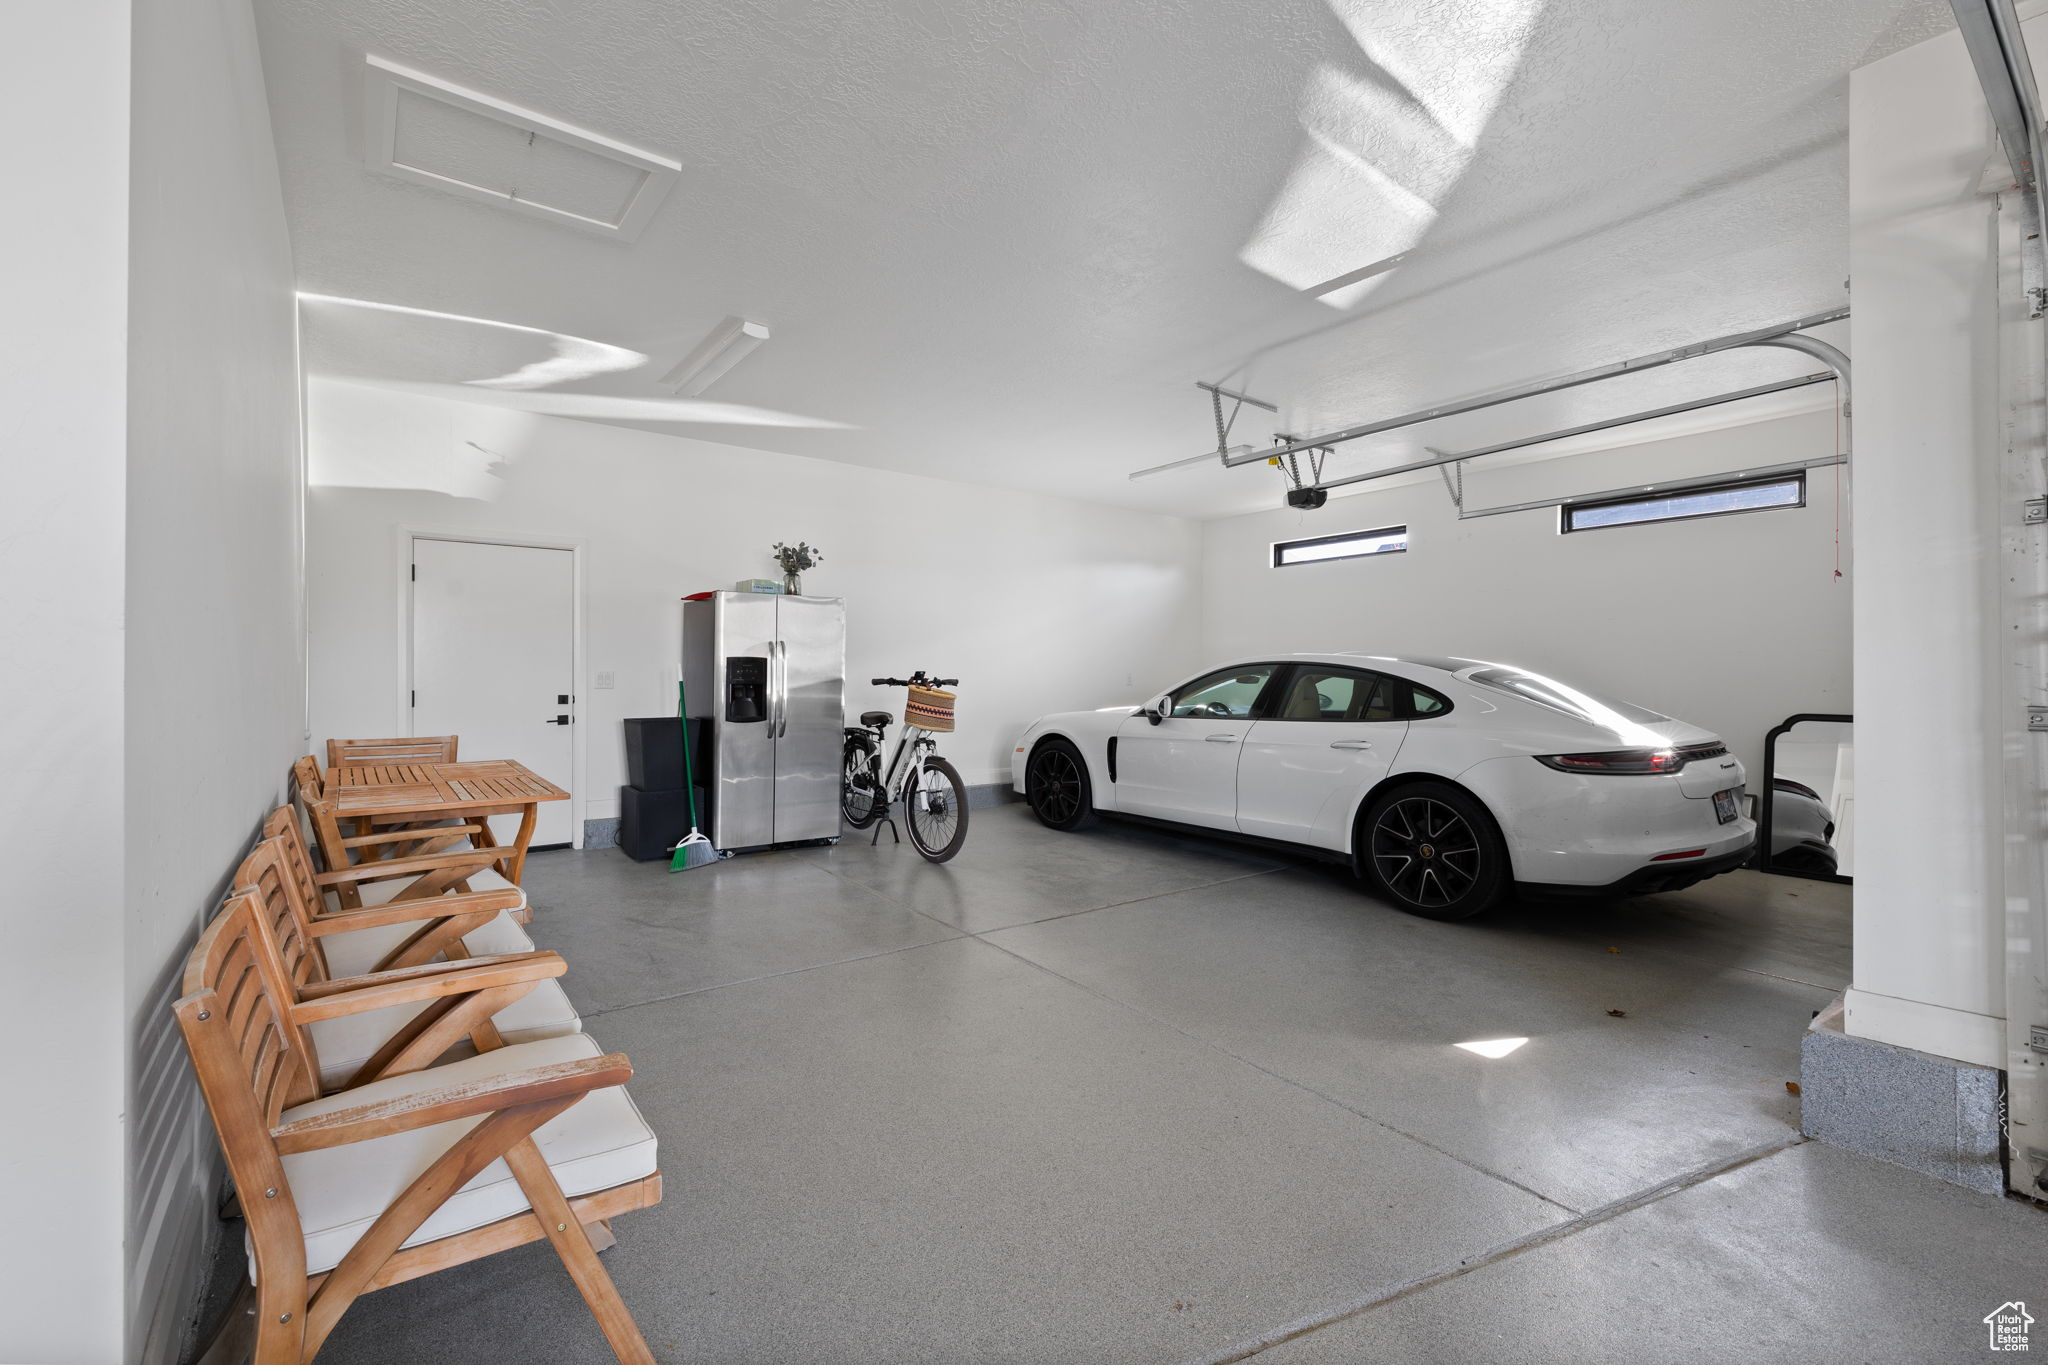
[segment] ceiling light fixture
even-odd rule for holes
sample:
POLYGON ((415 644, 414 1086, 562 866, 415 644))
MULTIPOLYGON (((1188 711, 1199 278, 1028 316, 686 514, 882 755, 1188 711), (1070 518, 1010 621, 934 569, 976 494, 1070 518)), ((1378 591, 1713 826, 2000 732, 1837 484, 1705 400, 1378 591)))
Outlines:
POLYGON ((684 397, 699 396, 745 357, 771 337, 766 325, 733 316, 727 318, 660 381, 663 386, 684 397))

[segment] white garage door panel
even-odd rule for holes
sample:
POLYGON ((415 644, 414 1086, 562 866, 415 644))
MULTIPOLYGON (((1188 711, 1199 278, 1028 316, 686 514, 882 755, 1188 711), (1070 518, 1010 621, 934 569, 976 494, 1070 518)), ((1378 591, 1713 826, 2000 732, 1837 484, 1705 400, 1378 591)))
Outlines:
MULTIPOLYGON (((573 757, 572 727, 552 722, 574 711, 558 698, 573 695, 574 555, 568 550, 420 538, 413 541, 413 735, 456 734, 460 759, 514 759, 565 790, 571 789, 573 757)), ((541 804, 534 845, 569 844, 573 829, 570 801, 541 804)), ((501 818, 494 823, 502 840, 516 832, 517 820, 501 818)))

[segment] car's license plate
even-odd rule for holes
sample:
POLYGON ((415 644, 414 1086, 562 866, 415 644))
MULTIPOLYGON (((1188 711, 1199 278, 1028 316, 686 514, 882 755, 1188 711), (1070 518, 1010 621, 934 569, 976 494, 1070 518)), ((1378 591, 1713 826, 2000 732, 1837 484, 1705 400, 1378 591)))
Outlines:
POLYGON ((1713 801, 1718 822, 1724 824, 1732 822, 1739 817, 1744 787, 1738 787, 1724 790, 1713 794, 1713 801))

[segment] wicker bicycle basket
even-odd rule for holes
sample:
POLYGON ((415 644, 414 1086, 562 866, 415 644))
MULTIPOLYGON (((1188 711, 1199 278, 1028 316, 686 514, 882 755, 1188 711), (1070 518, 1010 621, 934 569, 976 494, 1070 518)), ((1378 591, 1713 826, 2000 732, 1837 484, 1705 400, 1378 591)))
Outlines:
POLYGON ((903 715, 904 724, 935 733, 952 733, 955 727, 955 693, 948 691, 913 685, 909 687, 903 715))

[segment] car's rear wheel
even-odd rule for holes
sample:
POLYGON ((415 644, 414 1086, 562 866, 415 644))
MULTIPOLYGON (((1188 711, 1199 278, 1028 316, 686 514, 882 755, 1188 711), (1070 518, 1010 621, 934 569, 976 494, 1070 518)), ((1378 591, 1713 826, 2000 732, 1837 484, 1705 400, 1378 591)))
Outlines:
POLYGON ((1077 748, 1066 740, 1055 738, 1044 741, 1032 753, 1026 767, 1026 799, 1036 817, 1047 827, 1064 832, 1084 828, 1093 821, 1092 789, 1085 762, 1077 748))
POLYGON ((1442 782, 1419 782, 1394 789, 1373 802, 1360 826, 1360 861, 1371 880, 1387 898, 1409 913, 1440 920, 1461 920, 1481 914, 1503 900, 1511 885, 1505 844, 1484 805, 1462 790, 1442 782))

